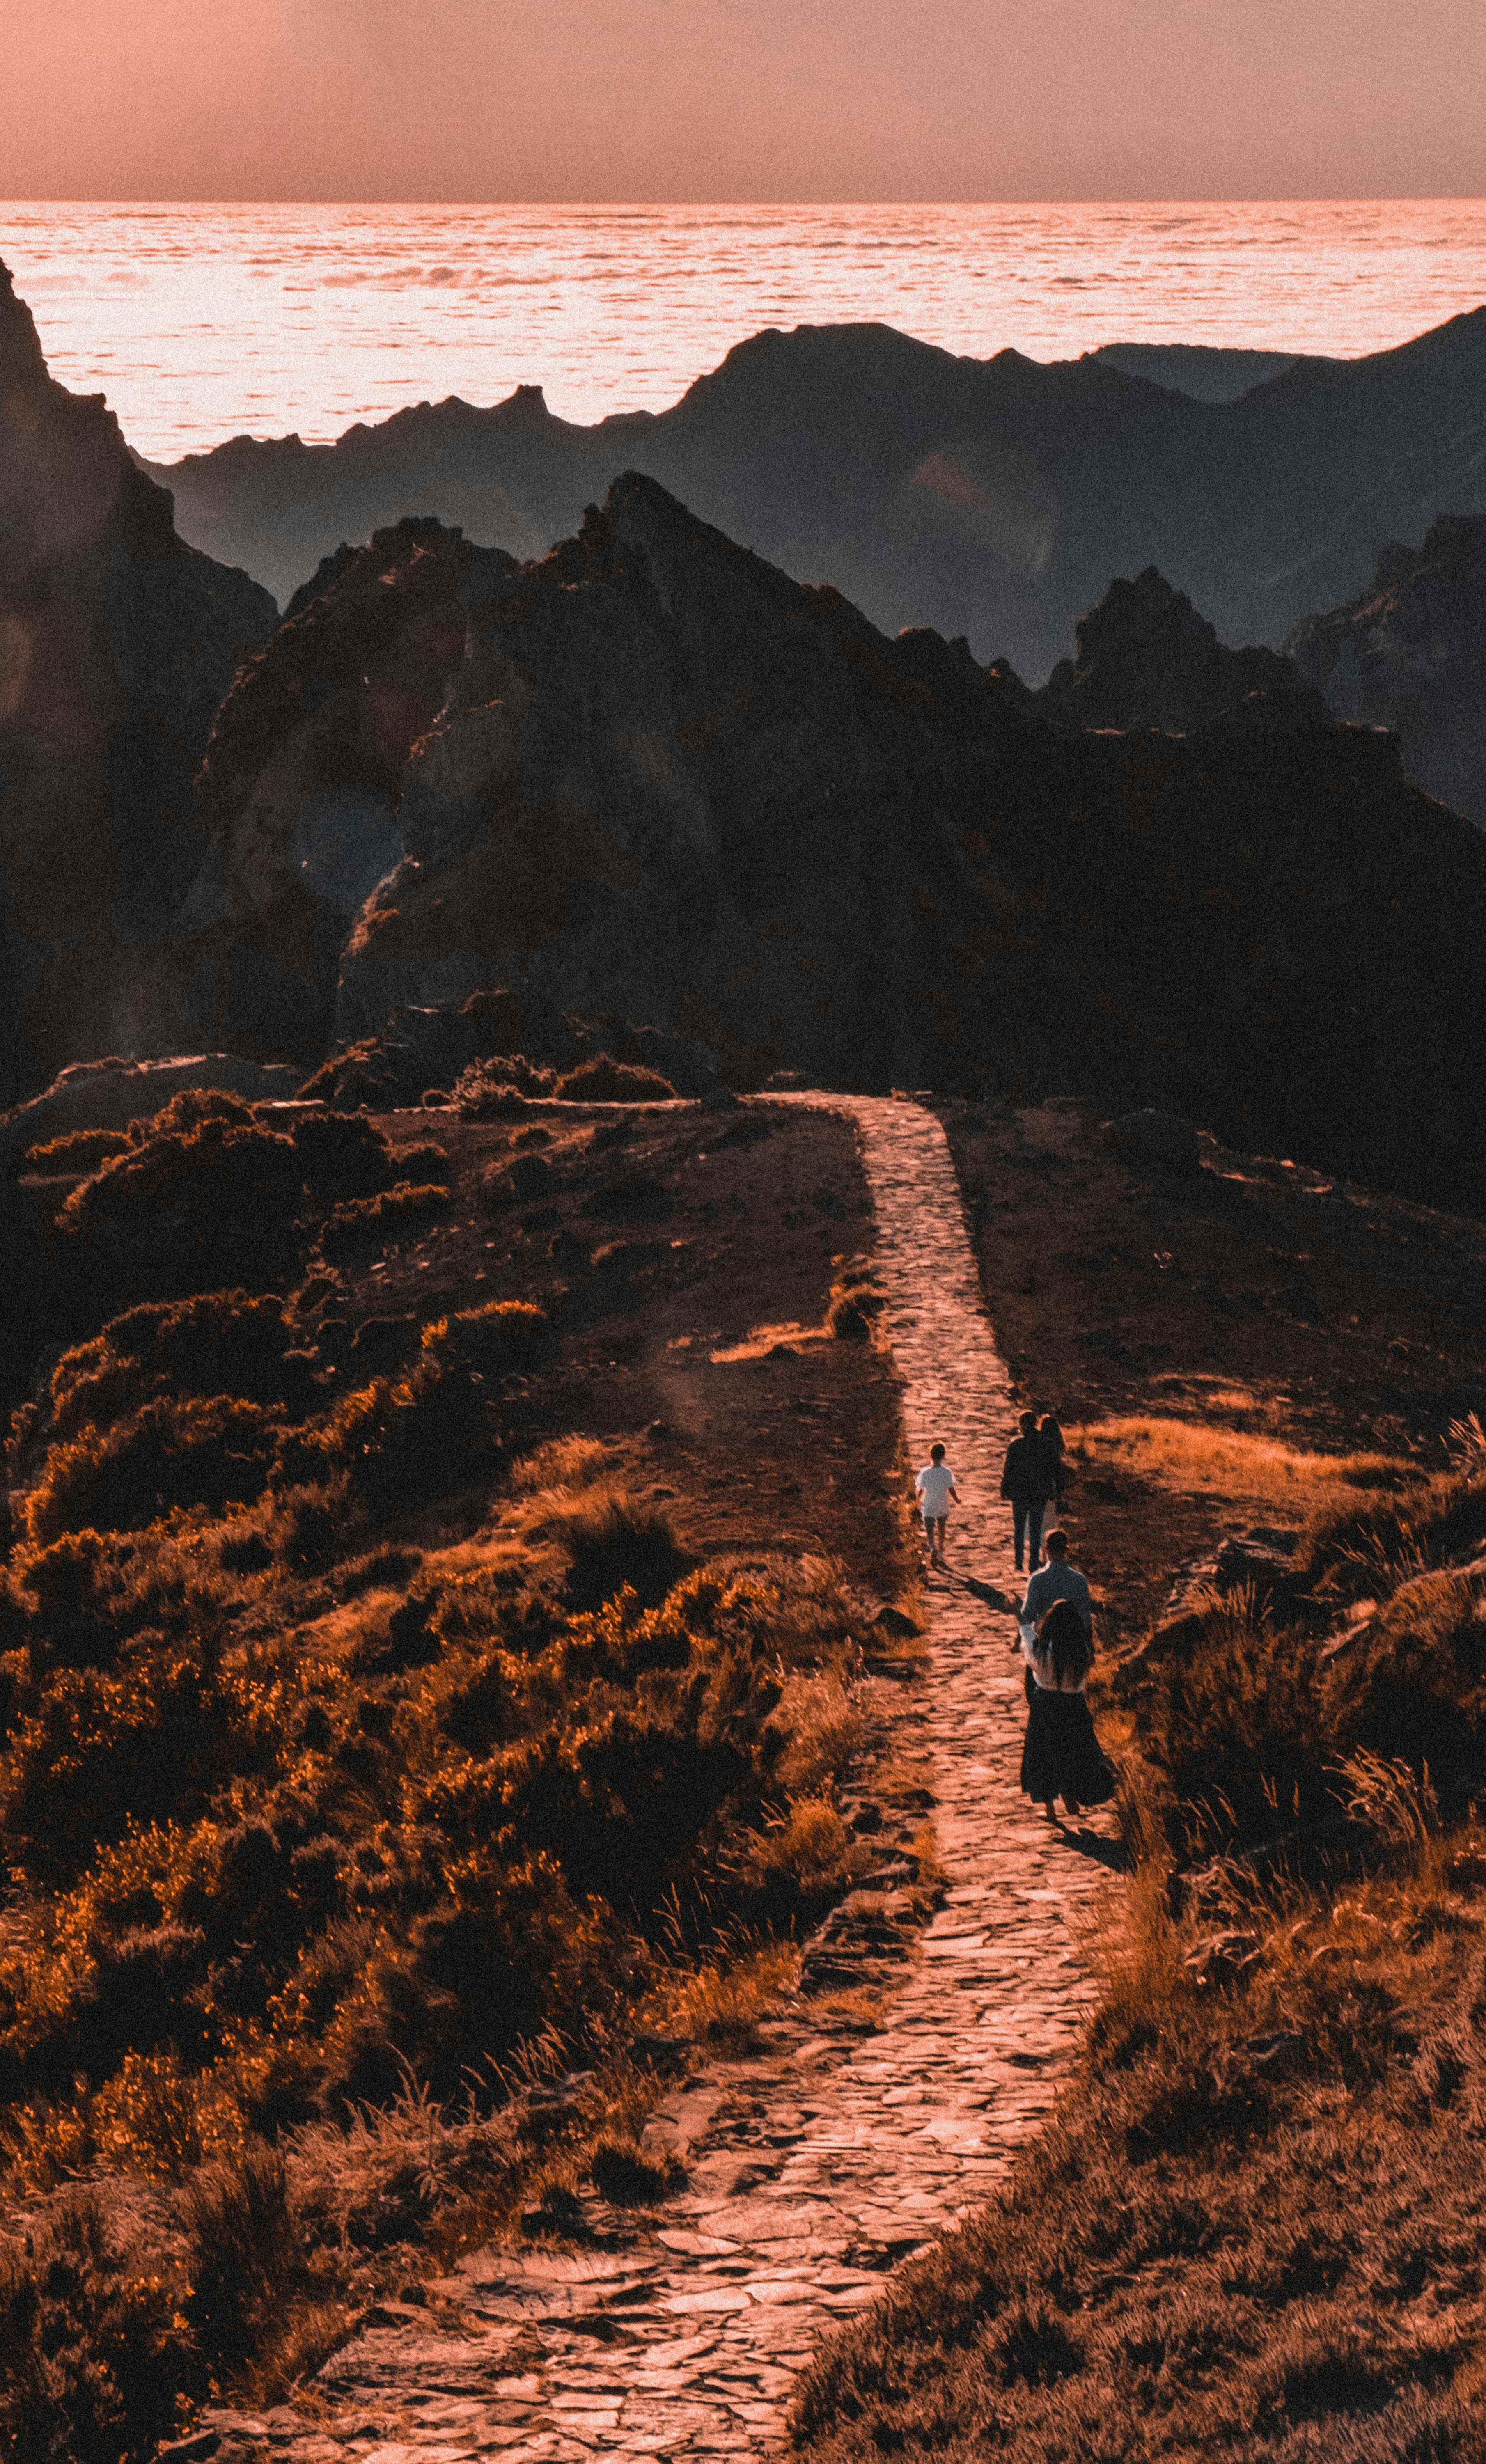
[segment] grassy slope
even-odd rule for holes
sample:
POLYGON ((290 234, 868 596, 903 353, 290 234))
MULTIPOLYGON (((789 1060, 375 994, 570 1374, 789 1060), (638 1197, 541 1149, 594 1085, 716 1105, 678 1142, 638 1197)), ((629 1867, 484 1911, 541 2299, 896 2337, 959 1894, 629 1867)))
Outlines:
POLYGON ((1459 1572, 1486 1544, 1486 1464, 1478 1454, 1443 1472, 1448 1421, 1477 1403, 1486 1347, 1478 1230, 1222 1153, 1193 1184, 1145 1182, 1106 1162, 1075 1107, 1015 1119, 962 1114, 952 1126, 998 1330, 1025 1393, 1079 1429, 1067 1521, 1105 1603, 1101 1727, 1123 1751, 1129 1834, 1139 1859, 1122 1922, 1103 1947, 1106 1989, 1082 2079, 998 2203, 907 2276, 897 2298, 825 2354, 802 2388, 796 2441, 823 2462, 891 2455, 1126 2464, 1151 2456, 1245 2458, 1245 2464, 1472 2464, 1486 2453, 1486 2222, 1478 2193, 1486 2115, 1486 1840, 1470 1809, 1486 1766, 1486 1642, 1479 1580, 1459 1572), (1200 1623, 1138 1651, 1164 1604, 1173 1565, 1254 1521, 1304 1527, 1301 1600, 1197 1604, 1200 1623), (1226 1791, 1196 1807, 1188 1792, 1220 1771, 1226 1791))
MULTIPOLYGON (((851 1130, 827 1116, 686 1110, 496 1125, 428 1114, 385 1116, 371 1173, 447 1190, 447 1199, 344 1221, 315 1241, 333 1190, 276 1206, 280 1150, 162 1147, 137 1221, 115 1212, 55 1251, 75 1338, 129 1306, 233 1282, 289 1295, 286 1308, 211 1305, 188 1325, 131 1319, 39 1377, 11 1453, 15 1544, 0 1598, 0 1808, 12 1879, 0 1911, 0 2316, 13 2364, 0 2405, 8 2453, 98 2464, 139 2453, 212 2386, 265 2400, 336 2341, 353 2306, 462 2245, 596 2179, 655 2192, 634 2145, 652 2088, 624 2054, 632 2028, 746 2030, 750 2001, 788 1977, 787 1943, 852 1879, 856 1852, 831 1800, 874 1736, 862 1674, 866 1611, 908 1581, 892 1371, 876 1348, 823 1333, 835 1257, 871 1238, 851 1130), (492 2063, 592 2071, 570 2108, 529 2115, 492 2063), (450 1315, 495 1301, 540 1306, 547 1328, 501 1371, 487 1326, 450 1315), (255 1204, 223 1207, 226 1172, 254 1176, 255 1204), (187 1200, 211 1174, 201 1239, 187 1200), (626 1579, 640 1596, 629 1613, 604 1606, 626 1579)), ((29 1189, 39 1219, 73 1186, 29 1189)))

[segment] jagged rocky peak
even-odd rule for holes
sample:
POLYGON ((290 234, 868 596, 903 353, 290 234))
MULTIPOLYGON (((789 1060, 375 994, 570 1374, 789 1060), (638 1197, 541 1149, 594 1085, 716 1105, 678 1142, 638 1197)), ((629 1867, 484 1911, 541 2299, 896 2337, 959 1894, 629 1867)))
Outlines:
POLYGON ((1262 647, 1229 649, 1189 600, 1150 564, 1135 578, 1113 580, 1102 600, 1076 627, 1076 657, 1058 663, 1038 698, 1050 717, 1080 728, 1185 734, 1208 724, 1255 693, 1278 695, 1295 720, 1321 718, 1321 705, 1287 658, 1262 647))
POLYGON ((1486 516, 1446 516, 1435 518, 1418 549, 1391 540, 1380 551, 1371 586, 1347 605, 1309 617, 1291 634, 1287 651, 1337 717, 1394 730, 1406 774, 1419 786, 1486 826, 1486 516))
POLYGON ((272 640, 238 674, 213 727, 195 796, 207 843, 181 913, 181 957, 196 1015, 228 1017, 253 1051, 319 1057, 330 1029, 338 955, 357 911, 404 852, 400 814, 409 755, 438 720, 463 666, 479 609, 511 584, 520 568, 502 550, 479 548, 432 517, 408 517, 357 546, 343 544, 295 597, 272 640))
POLYGON ((0 261, 0 387, 8 394, 11 388, 33 386, 47 380, 46 364, 32 312, 14 291, 13 278, 8 267, 0 261))
POLYGON ((190 851, 185 826, 189 786, 218 704, 239 664, 263 639, 277 616, 273 600, 244 574, 218 565, 175 536, 170 496, 134 466, 102 396, 76 397, 49 375, 32 317, 0 266, 0 858, 7 892, 0 904, 0 1099, 29 1089, 80 1051, 120 1049, 179 1035, 181 1020, 169 1013, 169 962, 157 944, 190 851))

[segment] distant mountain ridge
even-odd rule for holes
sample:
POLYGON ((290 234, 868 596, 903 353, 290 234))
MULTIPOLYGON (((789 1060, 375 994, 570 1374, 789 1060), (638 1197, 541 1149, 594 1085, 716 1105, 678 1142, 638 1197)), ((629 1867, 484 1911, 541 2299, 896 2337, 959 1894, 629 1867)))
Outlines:
POLYGON ((637 469, 800 580, 833 583, 887 631, 920 624, 967 637, 980 659, 1003 653, 1034 683, 1045 676, 1111 575, 1155 565, 1210 617, 1224 641, 1279 645, 1299 618, 1358 592, 1386 539, 1422 535, 1438 511, 1486 512, 1486 310, 1474 311, 1397 349, 1355 361, 1298 360, 1231 400, 1201 400, 1127 371, 1130 345, 1047 366, 1007 350, 987 361, 960 358, 879 324, 766 331, 739 345, 664 414, 627 414, 587 429, 554 418, 533 386, 486 410, 455 401, 417 407, 324 447, 244 438, 154 473, 173 490, 184 532, 215 554, 243 563, 285 599, 333 548, 411 514, 432 514, 524 561, 570 533, 621 470, 637 469))
POLYGON ((1158 575, 1117 588, 1084 629, 1064 712, 926 628, 886 639, 835 589, 804 586, 695 517, 650 477, 630 473, 546 559, 521 566, 422 518, 329 561, 223 706, 204 773, 206 855, 175 941, 206 1040, 277 1059, 291 1023, 305 1063, 501 987, 559 1012, 625 1018, 704 1044, 737 1084, 785 1065, 824 1085, 991 1090, 1077 1087, 1116 1104, 1160 1099, 1248 1142, 1486 1206, 1486 1138, 1473 1092, 1486 1065, 1486 843, 1404 784, 1386 735, 1340 727, 1274 653, 1230 652, 1158 575), (1080 732, 1079 693, 1148 693, 1152 675, 1186 735, 1080 732), (350 917, 358 842, 381 877, 350 917))

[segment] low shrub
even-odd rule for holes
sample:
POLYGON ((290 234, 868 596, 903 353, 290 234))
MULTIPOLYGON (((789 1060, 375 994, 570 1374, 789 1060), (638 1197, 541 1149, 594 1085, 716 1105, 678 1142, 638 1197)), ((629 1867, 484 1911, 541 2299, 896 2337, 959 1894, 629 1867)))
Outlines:
POLYGON ((273 1476, 276 1490, 322 1486, 345 1475, 360 1504, 414 1504, 459 1488, 486 1468, 499 1439, 499 1429, 468 1370, 447 1353, 431 1347, 405 1378, 379 1377, 344 1396, 327 1417, 281 1435, 273 1476))
POLYGON ((114 1669, 58 1668, 12 1735, 0 1772, 0 1826, 24 1870, 39 1881, 74 1876, 102 1842, 120 1838, 130 1825, 190 1818, 219 1788, 271 1764, 279 1746, 276 1691, 224 1661, 218 1649, 189 1637, 164 1642, 145 1634, 121 1653, 114 1669))
POLYGON ((874 1297, 861 1287, 832 1286, 829 1301, 826 1321, 832 1336, 844 1340, 865 1341, 871 1338, 873 1311, 869 1304, 874 1297))
POLYGON ((125 1130, 85 1129, 68 1133, 28 1149, 26 1156, 28 1167, 45 1174, 93 1173, 108 1158, 127 1152, 132 1140, 125 1130))
POLYGON ((223 1396, 206 1399, 162 1396, 101 1430, 90 1424, 50 1449, 40 1474, 20 1503, 20 1524, 29 1545, 41 1550, 63 1533, 90 1528, 105 1531, 138 1529, 179 1507, 205 1507, 218 1511, 230 1505, 245 1505, 260 1493, 283 1425, 282 1412, 223 1396))
MULTIPOLYGON (((292 1138, 257 1126, 244 1106, 228 1114, 213 1112, 184 1129, 162 1129, 111 1158, 68 1197, 56 1222, 69 1237, 100 1242, 125 1234, 158 1234, 163 1219, 182 1219, 186 1224, 221 1242, 225 1226, 240 1238, 258 1238, 288 1223, 298 1207, 302 1176, 292 1138)), ((188 1100, 178 1096, 166 1113, 188 1100)))
POLYGON ((530 1101, 551 1095, 556 1073, 519 1055, 491 1057, 474 1062, 463 1070, 452 1089, 449 1103, 467 1119, 502 1118, 523 1111, 530 1101))
POLYGON ((298 1119, 291 1135, 305 1185, 317 1199, 325 1202, 370 1197, 407 1176, 394 1166, 388 1142, 366 1113, 326 1111, 310 1112, 298 1119))
POLYGON ((632 1104, 675 1100, 677 1089, 657 1072, 642 1067, 620 1063, 605 1052, 584 1062, 559 1078, 554 1091, 560 1100, 575 1102, 612 1102, 632 1104))
POLYGON ((62 1353, 50 1378, 47 1414, 31 1434, 49 1441, 72 1435, 88 1423, 102 1428, 157 1396, 229 1396, 264 1404, 301 1404, 311 1392, 302 1362, 292 1364, 285 1359, 297 1337, 277 1295, 253 1296, 240 1289, 201 1294, 176 1302, 141 1305, 110 1320, 98 1336, 62 1353))
POLYGON ((556 1510, 545 1518, 543 1532, 563 1550, 567 1561, 566 1597, 579 1610, 598 1607, 628 1587, 645 1607, 656 1607, 698 1562, 678 1542, 664 1508, 610 1491, 556 1510))
POLYGON ((423 1329, 422 1345, 425 1352, 449 1356, 469 1370, 490 1378, 531 1372, 543 1364, 552 1354, 551 1329, 545 1312, 540 1306, 520 1302, 493 1302, 431 1323, 423 1329))
POLYGON ((337 1205, 320 1236, 322 1254, 333 1265, 368 1245, 405 1239, 439 1218, 451 1204, 451 1192, 446 1185, 400 1183, 376 1197, 346 1199, 337 1205))
POLYGON ((0 2374, 0 2445, 14 2464, 143 2464, 178 2425, 178 2397, 205 2391, 199 2350, 179 2307, 184 2286, 177 2269, 161 2265, 159 2253, 109 2213, 97 2190, 73 2189, 32 2225, 24 2247, 0 2243, 0 2333, 6 2360, 0 2374))
POLYGON ((447 1177, 448 1154, 444 1147, 432 1140, 391 1150, 392 1178, 397 1181, 408 1181, 417 1185, 426 1185, 447 1177))
POLYGON ((219 1636, 231 1607, 209 1564, 186 1534, 176 1540, 160 1531, 137 1534, 83 1529, 68 1531, 38 1551, 20 1555, 10 1595, 30 1613, 25 1632, 35 1674, 55 1665, 108 1666, 122 1645, 137 1634, 219 1636))

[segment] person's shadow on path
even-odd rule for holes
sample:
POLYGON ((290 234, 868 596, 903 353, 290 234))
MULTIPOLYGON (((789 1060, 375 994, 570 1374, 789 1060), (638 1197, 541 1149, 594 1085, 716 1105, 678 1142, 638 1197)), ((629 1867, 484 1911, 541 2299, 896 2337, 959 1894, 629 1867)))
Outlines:
POLYGON ((1125 1844, 1121 1839, 1105 1837, 1084 1825, 1075 1832, 1066 1820, 1059 1824, 1063 1843, 1090 1860, 1100 1863, 1112 1872, 1123 1874, 1130 1870, 1130 1862, 1125 1844))
POLYGON ((997 1612, 1016 1616, 1020 1603, 997 1586, 971 1575, 964 1575, 960 1579, 964 1588, 983 1604, 997 1612))

